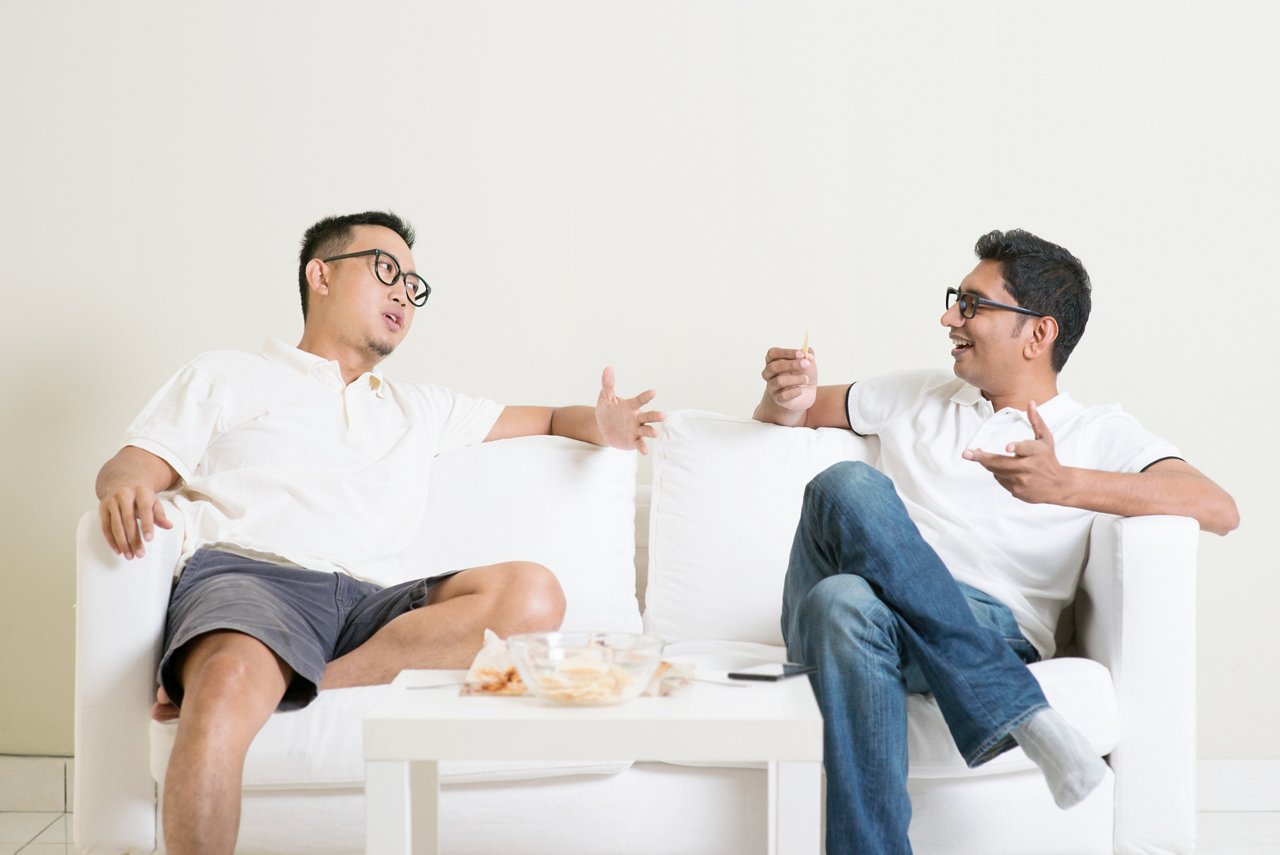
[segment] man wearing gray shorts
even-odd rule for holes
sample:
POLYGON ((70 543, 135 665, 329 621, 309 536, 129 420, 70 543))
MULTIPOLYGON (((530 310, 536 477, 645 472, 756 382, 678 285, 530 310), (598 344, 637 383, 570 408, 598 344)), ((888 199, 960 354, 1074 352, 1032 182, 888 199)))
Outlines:
POLYGON ((185 522, 181 570, 171 596, 154 717, 179 719, 164 787, 164 839, 169 852, 231 853, 238 833, 242 765, 252 738, 275 710, 305 706, 322 689, 386 683, 404 668, 466 668, 480 646, 485 627, 501 635, 557 628, 564 614, 564 596, 551 570, 529 562, 507 562, 401 583, 400 560, 422 521, 431 458, 451 448, 516 436, 553 434, 642 453, 662 414, 643 410, 654 392, 623 400, 614 393, 612 369, 605 370, 596 407, 508 407, 434 386, 396 382, 384 377, 377 366, 404 338, 431 289, 415 271, 412 228, 392 213, 370 212, 323 219, 305 233, 298 271, 305 329, 296 348, 272 339, 256 354, 226 351, 200 355, 163 386, 131 426, 120 451, 103 466, 96 481, 103 535, 113 550, 127 558, 142 556, 157 527, 172 527, 157 496, 164 492, 185 522))

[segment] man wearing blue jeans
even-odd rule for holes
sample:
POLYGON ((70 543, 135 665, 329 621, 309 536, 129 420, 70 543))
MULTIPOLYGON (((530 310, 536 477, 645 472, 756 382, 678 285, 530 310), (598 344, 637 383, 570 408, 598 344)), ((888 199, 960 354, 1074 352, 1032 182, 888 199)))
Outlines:
POLYGON ((880 439, 879 468, 847 461, 821 472, 807 487, 784 588, 782 629, 791 659, 818 666, 812 681, 824 718, 828 853, 910 852, 906 693, 932 691, 965 762, 977 766, 1018 744, 1041 769, 1059 807, 1070 808, 1086 797, 1104 777, 1106 766, 1084 737, 1049 706, 1026 665, 1053 654, 1057 617, 1074 596, 1093 514, 1175 514, 1195 517, 1203 529, 1224 535, 1239 523, 1233 498, 1117 407, 1083 407, 1057 388, 1058 375, 1085 328, 1090 308, 1090 281, 1080 261, 1064 249, 1021 230, 985 234, 974 247, 980 261, 956 288, 948 288, 942 324, 951 333, 953 372, 907 372, 839 386, 818 386, 816 360, 810 350, 770 349, 762 375, 767 385, 756 419, 789 426, 845 428, 880 439))

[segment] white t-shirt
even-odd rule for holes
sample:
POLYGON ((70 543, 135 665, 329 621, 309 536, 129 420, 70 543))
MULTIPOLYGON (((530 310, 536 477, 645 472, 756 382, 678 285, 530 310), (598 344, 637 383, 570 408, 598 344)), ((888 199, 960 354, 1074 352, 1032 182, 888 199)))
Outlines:
MULTIPOLYGON (((978 389, 946 372, 923 371, 893 374, 854 384, 848 396, 848 418, 855 433, 879 436, 882 471, 892 479, 913 521, 956 579, 996 597, 1010 608, 1024 634, 1046 658, 1055 651, 1054 632, 1062 608, 1072 601, 1083 568, 1094 512, 1048 504, 1028 504, 1014 497, 980 464, 961 457, 967 448, 1003 453, 1007 443, 1035 438, 1026 414, 1009 408, 996 413, 978 389)), ((1053 436, 1057 456, 1062 465, 1118 472, 1139 472, 1160 459, 1179 456, 1177 448, 1151 435, 1117 405, 1085 408, 1063 393, 1037 407, 1053 436)))
POLYGON ((219 544, 240 552, 317 570, 343 573, 384 586, 401 580, 399 558, 415 538, 425 508, 430 460, 442 451, 483 441, 503 409, 491 400, 466 397, 437 386, 392 382, 375 370, 345 385, 338 364, 271 339, 259 354, 225 350, 201 355, 179 371, 153 398, 127 431, 124 442, 164 458, 183 479, 172 497, 186 524, 181 565, 201 546, 219 544))

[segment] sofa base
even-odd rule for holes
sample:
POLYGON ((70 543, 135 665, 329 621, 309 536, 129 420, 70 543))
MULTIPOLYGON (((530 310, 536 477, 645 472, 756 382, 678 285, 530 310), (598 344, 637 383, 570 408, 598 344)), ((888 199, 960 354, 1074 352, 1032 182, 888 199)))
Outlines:
MULTIPOLYGON (((594 775, 507 782, 449 785, 442 790, 441 850, 454 855, 501 853, 528 855, 653 855, 657 853, 700 855, 747 855, 765 852, 767 776, 761 769, 695 769, 658 763, 639 763, 616 775, 594 775), (760 810, 744 811, 743 804, 760 804, 760 810)), ((360 789, 245 791, 237 853, 364 853, 364 795, 360 789), (313 829, 326 828, 324 839, 318 839, 313 829)))
MULTIPOLYGON (((516 853, 523 855, 654 855, 748 855, 765 852, 767 776, 762 768, 691 768, 660 763, 639 763, 619 774, 448 786, 442 794, 442 851, 457 855, 516 853), (759 805, 759 810, 742 810, 748 804, 759 805)), ((1090 798, 1070 811, 1052 810, 1051 796, 1035 770, 1007 774, 948 779, 912 780, 909 784, 913 805, 912 845, 917 855, 1021 855, 1032 851, 1049 855, 1101 855, 1112 852, 1111 825, 1114 779, 1109 775, 1090 798), (994 827, 989 820, 991 805, 1000 805, 1004 822, 994 827)), ((246 791, 237 852, 258 855, 285 853, 360 853, 364 851, 364 796, 359 789, 246 791), (317 826, 331 831, 321 840, 315 836, 317 826)))
POLYGON ((1067 812, 1057 808, 1039 770, 1029 770, 1007 774, 956 779, 908 779, 913 811, 911 839, 915 855, 1025 855, 1031 851, 1040 855, 1110 855, 1113 851, 1114 776, 1109 772, 1099 786, 1087 799, 1067 812), (992 822, 993 806, 998 806, 999 822, 992 822))

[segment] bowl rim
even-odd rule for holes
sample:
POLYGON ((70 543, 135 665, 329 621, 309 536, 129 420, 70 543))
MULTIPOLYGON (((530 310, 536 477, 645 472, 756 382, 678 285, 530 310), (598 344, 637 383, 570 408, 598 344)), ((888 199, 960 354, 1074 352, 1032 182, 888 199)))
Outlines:
POLYGON ((507 639, 513 664, 520 675, 528 693, 546 702, 570 706, 609 706, 631 701, 643 692, 661 665, 666 642, 662 637, 648 633, 557 630, 514 634, 507 639), (544 686, 545 666, 537 661, 547 657, 558 659, 578 648, 587 648, 592 638, 628 639, 632 644, 606 644, 609 650, 626 657, 636 656, 636 661, 628 663, 617 662, 633 679, 614 697, 585 700, 557 696, 563 688, 544 686))
POLYGON ((506 639, 509 646, 514 642, 518 644, 526 644, 544 640, 551 644, 558 642, 570 644, 574 643, 568 639, 587 641, 600 638, 608 645, 608 638, 628 639, 634 642, 626 648, 634 650, 656 645, 661 652, 667 643, 663 637, 650 633, 640 633, 623 631, 555 630, 513 634, 506 639))

